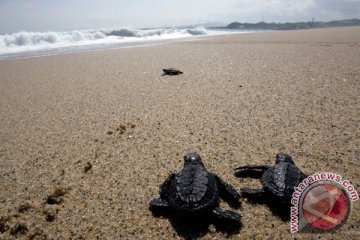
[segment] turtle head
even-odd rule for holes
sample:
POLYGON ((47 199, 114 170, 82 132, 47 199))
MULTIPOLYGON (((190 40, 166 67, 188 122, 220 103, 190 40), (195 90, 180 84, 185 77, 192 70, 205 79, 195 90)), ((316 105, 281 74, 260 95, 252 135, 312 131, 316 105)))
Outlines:
POLYGON ((291 156, 289 154, 283 153, 279 153, 277 154, 276 155, 276 164, 282 162, 289 162, 294 164, 294 161, 293 161, 291 156))
POLYGON ((203 165, 200 155, 196 153, 189 153, 184 156, 184 163, 185 165, 190 164, 199 164, 203 165))

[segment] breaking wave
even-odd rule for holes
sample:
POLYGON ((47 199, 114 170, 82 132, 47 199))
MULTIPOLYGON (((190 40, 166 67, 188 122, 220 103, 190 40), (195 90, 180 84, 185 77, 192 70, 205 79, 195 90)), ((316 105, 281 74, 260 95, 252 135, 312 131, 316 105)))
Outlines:
POLYGON ((97 30, 78 30, 66 32, 24 32, 24 31, 11 34, 0 35, 0 49, 24 46, 46 45, 79 43, 84 42, 88 43, 92 41, 107 40, 132 40, 128 38, 137 38, 138 40, 157 39, 167 39, 191 36, 203 35, 207 35, 207 29, 200 27, 192 29, 160 29, 138 30, 122 28, 123 29, 97 30))
POLYGON ((227 34, 223 31, 208 30, 203 27, 197 27, 193 28, 168 28, 146 29, 132 29, 128 28, 108 29, 86 30, 78 30, 63 32, 47 31, 49 32, 29 32, 23 31, 15 33, 0 35, 0 59, 55 54, 59 54, 63 53, 103 49, 115 47, 116 48, 126 46, 146 45, 155 42, 164 42, 168 40, 193 37, 198 36, 202 36, 227 34))

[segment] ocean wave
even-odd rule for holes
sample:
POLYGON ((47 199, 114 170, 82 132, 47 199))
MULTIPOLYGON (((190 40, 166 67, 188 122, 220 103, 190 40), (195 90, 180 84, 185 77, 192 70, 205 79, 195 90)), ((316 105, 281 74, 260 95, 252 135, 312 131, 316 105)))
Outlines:
POLYGON ((95 42, 99 42, 99 40, 125 40, 134 39, 141 40, 154 39, 152 40, 160 39, 184 37, 190 36, 207 35, 207 29, 200 27, 190 29, 150 29, 146 30, 125 28, 115 29, 84 30, 79 30, 64 32, 26 32, 24 31, 11 34, 0 35, 0 49, 13 48, 27 46, 47 45, 64 44, 68 45, 84 42, 88 43, 95 42))
POLYGON ((110 29, 78 30, 63 32, 56 32, 52 31, 44 32, 27 32, 25 31, 9 34, 0 35, 0 60, 28 57, 32 57, 89 51, 95 51, 105 49, 141 46, 168 42, 173 40, 180 39, 203 36, 213 36, 218 35, 239 33, 240 32, 209 29, 202 27, 196 27, 194 28, 168 28, 146 29, 116 28, 110 29))

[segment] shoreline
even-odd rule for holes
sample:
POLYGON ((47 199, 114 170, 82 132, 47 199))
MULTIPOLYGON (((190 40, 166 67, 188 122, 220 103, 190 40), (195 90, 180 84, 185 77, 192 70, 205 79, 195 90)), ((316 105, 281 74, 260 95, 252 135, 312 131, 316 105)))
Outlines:
POLYGON ((243 32, 239 32, 239 30, 233 30, 232 32, 230 28, 227 34, 197 36, 177 38, 173 39, 155 40, 145 41, 141 42, 115 43, 109 44, 105 47, 106 46, 101 47, 95 44, 94 47, 89 47, 93 45, 88 45, 70 46, 65 48, 80 48, 75 50, 68 50, 61 48, 51 48, 48 50, 34 51, 30 51, 30 56, 24 56, 25 53, 19 53, 20 56, 16 56, 17 54, 10 53, 9 55, 4 57, 0 56, 0 62, 4 61, 43 57, 72 54, 86 53, 117 50, 121 49, 143 47, 148 47, 166 44, 170 44, 191 41, 199 41, 225 37, 230 37, 234 35, 245 34, 249 34, 285 32, 312 31, 321 30, 341 28, 339 29, 354 28, 352 29, 360 28, 357 26, 347 26, 343 27, 339 26, 339 27, 318 28, 310 29, 286 30, 246 30, 243 32), (53 53, 59 49, 63 49, 63 52, 53 53), (82 47, 84 49, 79 49, 82 47))
POLYGON ((205 35, 183 37, 170 39, 146 40, 115 43, 96 44, 80 45, 76 45, 65 47, 51 47, 48 49, 27 51, 27 53, 23 52, 17 53, 11 53, 0 55, 0 61, 13 60, 25 58, 43 57, 50 56, 91 52, 94 52, 110 50, 115 50, 125 48, 147 47, 165 44, 177 43, 178 42, 195 41, 215 38, 213 37, 230 36, 236 34, 253 33, 250 31, 245 32, 235 31, 223 31, 228 33, 223 34, 205 35))

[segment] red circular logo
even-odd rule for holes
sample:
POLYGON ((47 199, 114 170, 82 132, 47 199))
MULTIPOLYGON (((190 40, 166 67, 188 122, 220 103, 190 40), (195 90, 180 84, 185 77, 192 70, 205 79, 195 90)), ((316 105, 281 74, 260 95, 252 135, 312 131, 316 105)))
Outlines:
POLYGON ((310 226, 313 228, 321 230, 330 230, 335 228, 339 226, 345 222, 350 213, 351 209, 351 201, 346 191, 339 185, 333 182, 325 181, 321 181, 316 183, 304 193, 301 203, 301 209, 303 218, 306 220, 308 226, 310 226))

